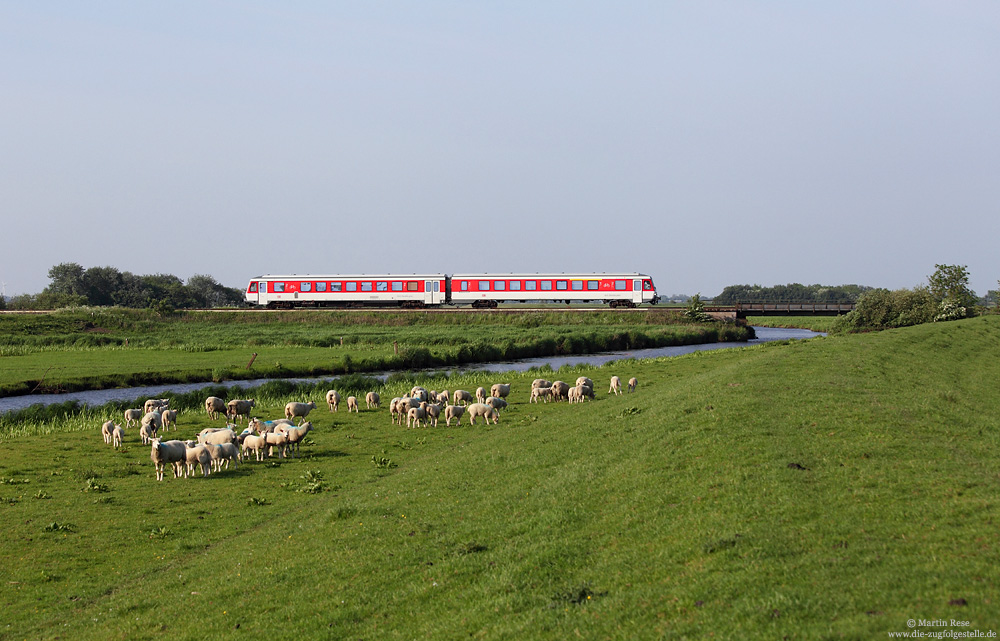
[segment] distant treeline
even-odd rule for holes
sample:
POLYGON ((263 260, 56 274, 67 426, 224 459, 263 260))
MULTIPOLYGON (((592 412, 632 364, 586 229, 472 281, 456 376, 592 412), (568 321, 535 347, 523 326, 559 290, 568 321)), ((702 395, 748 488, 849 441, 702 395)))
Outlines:
POLYGON ((783 302, 810 303, 854 303, 862 293, 872 288, 859 285, 826 286, 817 284, 807 285, 794 283, 790 284, 765 287, 758 285, 737 285, 727 286, 722 293, 713 299, 713 305, 732 305, 738 303, 779 303, 783 302))
POLYGON ((235 306, 244 304, 242 290, 223 286, 209 275, 194 275, 185 283, 179 278, 170 274, 136 275, 110 266, 85 268, 76 263, 61 263, 51 268, 48 273, 51 283, 40 294, 24 294, 6 299, 0 298, 0 309, 29 310, 84 306, 117 306, 133 308, 184 309, 235 306))

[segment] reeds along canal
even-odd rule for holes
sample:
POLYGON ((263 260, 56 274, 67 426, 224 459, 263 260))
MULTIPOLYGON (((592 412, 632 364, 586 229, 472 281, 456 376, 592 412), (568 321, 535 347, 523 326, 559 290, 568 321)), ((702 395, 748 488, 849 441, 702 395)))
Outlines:
MULTIPOLYGON (((632 358, 639 359, 681 355, 697 351, 733 348, 773 341, 806 339, 826 334, 802 329, 755 327, 756 338, 748 342, 713 343, 655 348, 617 352, 598 353, 573 356, 554 356, 503 362, 468 364, 458 367, 429 370, 456 373, 467 371, 518 372, 549 365, 554 371, 565 365, 585 365, 600 366, 612 361, 632 358)), ((38 394, 0 398, 0 413, 27 408, 35 404, 50 405, 74 400, 92 407, 115 401, 128 401, 145 396, 152 398, 159 397, 162 392, 185 393, 220 384, 211 382, 203 382, 87 391, 59 394, 38 394)), ((222 385, 245 388, 254 387, 273 379, 254 379, 227 382, 222 385)), ((297 378, 287 379, 293 382, 314 381, 335 378, 331 376, 314 378, 297 378)), ((386 378, 389 372, 371 373, 373 377, 386 378)))

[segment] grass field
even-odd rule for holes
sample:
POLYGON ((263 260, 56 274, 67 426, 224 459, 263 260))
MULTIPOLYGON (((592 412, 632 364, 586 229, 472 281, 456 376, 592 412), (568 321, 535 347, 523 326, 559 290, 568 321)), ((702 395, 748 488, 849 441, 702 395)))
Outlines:
POLYGON ((820 332, 828 332, 833 323, 837 317, 835 316, 748 316, 746 319, 748 324, 753 326, 768 327, 793 328, 800 328, 820 332))
POLYGON ((542 356, 736 340, 751 338, 753 331, 731 325, 686 325, 673 313, 655 310, 646 312, 450 313, 382 313, 333 311, 186 313, 160 318, 150 311, 96 308, 39 315, 0 315, 0 395, 27 394, 34 390, 67 391, 173 383, 329 375, 349 372, 409 369, 542 356))
MULTIPOLYGON (((541 375, 571 381, 582 373, 595 379, 598 399, 581 405, 525 403, 532 374, 510 376, 513 403, 497 425, 410 429, 390 425, 387 409, 332 414, 320 406, 311 417, 316 428, 297 459, 254 462, 204 478, 155 480, 149 454, 131 430, 121 452, 103 444, 98 425, 69 422, 47 436, 3 436, 0 464, 0 513, 4 526, 1 638, 84 639, 250 638, 439 639, 873 639, 908 630, 907 619, 968 621, 923 631, 999 630, 1000 474, 996 379, 1000 378, 1000 318, 988 317, 870 334, 822 338, 541 375), (610 375, 639 378, 637 393, 617 397, 606 394, 610 375)), ((179 435, 187 438, 212 422, 194 411, 181 415, 179 435)), ((426 382, 473 387, 494 378, 484 373, 473 378, 426 382)), ((268 397, 259 414, 277 417, 284 398, 268 397)), ((409 388, 411 380, 384 389, 383 399, 409 388)))

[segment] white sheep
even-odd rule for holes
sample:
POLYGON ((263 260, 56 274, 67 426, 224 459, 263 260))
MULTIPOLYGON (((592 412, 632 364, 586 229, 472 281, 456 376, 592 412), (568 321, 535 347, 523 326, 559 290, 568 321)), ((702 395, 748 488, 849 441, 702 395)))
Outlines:
POLYGON ((238 461, 240 458, 240 451, 235 443, 214 444, 206 443, 204 445, 211 455, 212 467, 215 472, 220 472, 224 464, 228 471, 230 461, 233 462, 234 469, 238 469, 238 461))
POLYGON ((243 439, 242 446, 243 457, 247 459, 249 451, 254 451, 256 456, 257 461, 263 460, 267 446, 265 436, 251 433, 245 435, 241 435, 243 439))
POLYGON ((593 389, 594 385, 592 379, 584 376, 580 376, 576 381, 576 386, 582 385, 586 385, 593 389))
POLYGON ((154 411, 146 413, 141 420, 141 426, 147 426, 147 430, 155 436, 162 427, 162 415, 159 413, 154 411))
POLYGON ((339 408, 340 396, 338 391, 330 389, 326 394, 326 401, 329 407, 331 412, 337 412, 339 408))
POLYGON ((134 425, 138 426, 141 419, 144 413, 141 408, 137 408, 133 409, 127 409, 124 411, 125 427, 128 428, 134 425))
POLYGON ((379 408, 380 401, 380 397, 378 393, 373 391, 369 391, 371 392, 367 392, 365 399, 367 409, 379 408))
POLYGON ((227 411, 227 406, 224 400, 217 397, 211 396, 206 398, 205 405, 206 412, 211 419, 214 420, 218 419, 221 414, 225 414, 227 411))
POLYGON ((464 407, 473 402, 474 398, 472 394, 467 391, 463 390, 455 390, 452 395, 452 403, 458 405, 461 401, 464 407))
POLYGON ((149 424, 144 424, 139 427, 139 432, 142 444, 147 445, 157 436, 156 427, 149 424))
POLYGON ((461 418, 467 407, 455 405, 449 405, 445 407, 446 425, 450 427, 450 421, 454 418, 456 419, 459 426, 461 425, 461 418))
POLYGON ((475 419, 481 416, 483 417, 488 425, 492 418, 493 424, 497 424, 499 417, 497 410, 491 406, 484 403, 476 403, 468 406, 467 411, 469 415, 471 425, 475 425, 475 419))
POLYGON ((146 413, 154 411, 161 411, 169 407, 169 399, 149 399, 145 401, 143 410, 146 413))
POLYGON ((569 389, 567 393, 567 398, 569 403, 572 404, 579 402, 582 402, 581 386, 574 386, 569 389))
POLYGON ((622 395, 621 383, 620 378, 616 375, 611 377, 610 381, 610 385, 609 394, 614 393, 617 395, 622 395))
POLYGON ((633 377, 629 379, 628 384, 628 392, 630 393, 635 391, 637 384, 637 378, 633 377))
POLYGON ((562 381, 554 381, 551 386, 552 391, 551 396, 556 401, 567 399, 567 396, 570 386, 566 383, 562 381))
POLYGON ((112 444, 112 433, 116 425, 111 419, 102 424, 101 431, 103 439, 106 444, 112 444))
POLYGON ((118 448, 122 446, 124 435, 124 430, 120 425, 114 424, 112 431, 112 443, 115 448, 118 448))
POLYGON ((228 401, 227 406, 227 415, 234 421, 238 420, 241 417, 248 419, 251 411, 255 404, 255 399, 248 399, 244 400, 238 399, 228 401))
POLYGON ((427 422, 436 427, 438 424, 438 420, 442 410, 442 406, 438 404, 426 403, 424 407, 427 422))
POLYGON ((200 444, 208 444, 217 445, 236 442, 237 436, 235 430, 228 428, 209 431, 204 430, 197 435, 197 442, 200 444))
POLYGON ((410 398, 416 398, 420 401, 426 401, 429 399, 429 395, 428 391, 424 388, 420 386, 414 386, 411 390, 409 394, 410 398))
POLYGON ((176 421, 178 413, 178 410, 165 409, 161 413, 161 424, 165 432, 172 425, 176 432, 176 421))
POLYGON ((508 405, 507 401, 502 398, 498 398, 493 396, 491 396, 486 399, 485 403, 493 407, 498 410, 505 409, 508 405))
POLYGON ((484 403, 486 396, 486 392, 485 388, 480 386, 475 390, 475 394, 476 398, 479 403, 484 403))
POLYGON ((311 401, 306 403, 298 402, 290 402, 285 405, 285 419, 301 418, 300 423, 304 421, 309 412, 316 407, 316 403, 311 401))
POLYGON ((543 402, 547 403, 552 394, 552 390, 551 387, 536 387, 531 389, 531 396, 529 402, 537 403, 539 398, 543 399, 543 402))
POLYGON ((267 447, 266 456, 272 455, 275 447, 278 448, 279 458, 286 458, 286 449, 289 442, 289 438, 287 428, 283 426, 279 426, 272 432, 267 432, 262 435, 266 441, 267 447))
POLYGON ((346 400, 347 402, 348 412, 352 412, 358 413, 359 411, 358 399, 354 396, 348 396, 346 400))
POLYGON ((288 441, 287 451, 294 453, 298 451, 300 442, 304 439, 305 435, 313 428, 311 422, 305 422, 299 427, 290 427, 287 429, 288 441))
POLYGON ((407 427, 409 428, 414 426, 421 427, 427 418, 426 410, 422 407, 410 407, 407 413, 407 427))
POLYGON ((174 474, 175 479, 182 475, 182 467, 186 462, 186 445, 182 442, 177 440, 162 442, 158 439, 151 440, 151 460, 153 461, 156 472, 157 480, 162 482, 164 475, 165 466, 169 464, 173 466, 174 474))
POLYGON ((450 402, 450 398, 448 390, 443 390, 437 394, 436 401, 438 403, 443 405, 441 406, 447 406, 450 402))
POLYGON ((492 385, 490 395, 495 398, 506 399, 510 392, 510 384, 501 384, 497 383, 492 385))
POLYGON ((212 472, 212 454, 206 446, 197 444, 191 445, 185 444, 185 454, 186 470, 185 477, 190 477, 194 475, 196 465, 200 467, 204 478, 212 472))

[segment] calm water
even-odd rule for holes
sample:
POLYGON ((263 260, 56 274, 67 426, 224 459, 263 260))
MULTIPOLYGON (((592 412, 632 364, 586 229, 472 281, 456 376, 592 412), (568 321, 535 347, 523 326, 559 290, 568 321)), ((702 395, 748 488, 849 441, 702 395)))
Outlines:
MULTIPOLYGON (((546 357, 506 362, 469 364, 456 368, 445 368, 431 371, 460 372, 470 371, 517 372, 548 365, 555 371, 565 365, 577 365, 582 364, 599 366, 612 361, 634 358, 639 359, 680 355, 698 351, 743 347, 769 341, 809 338, 826 334, 799 329, 754 327, 758 338, 748 342, 715 343, 569 356, 546 357)), ((166 391, 178 393, 197 390, 218 384, 207 382, 87 391, 62 394, 40 394, 0 398, 0 412, 22 409, 34 404, 46 405, 76 400, 91 406, 96 406, 112 401, 126 401, 142 397, 159 398, 166 391)), ((271 379, 254 379, 222 383, 227 386, 251 387, 265 383, 271 379)), ((319 378, 287 379, 296 382, 323 380, 333 378, 328 376, 319 378)), ((372 376, 384 378, 389 373, 373 373, 372 376)))

